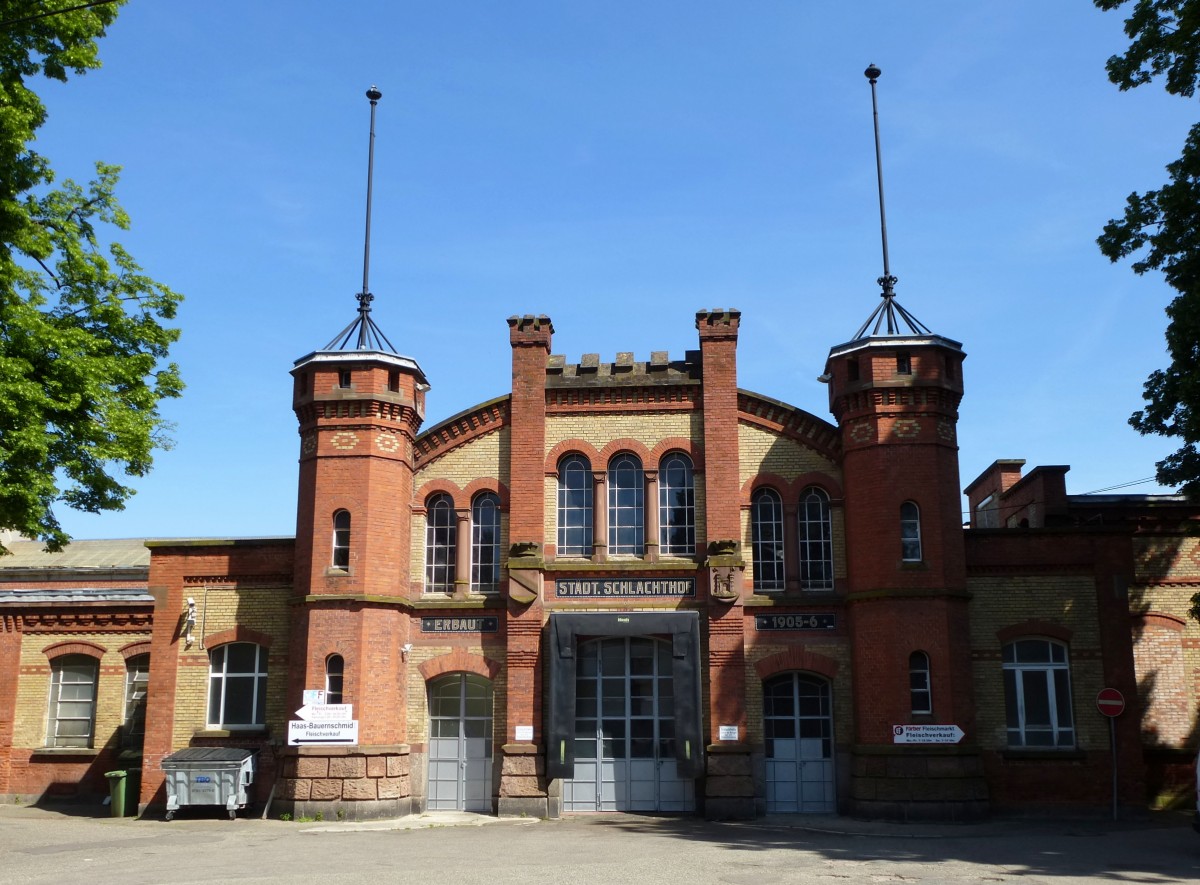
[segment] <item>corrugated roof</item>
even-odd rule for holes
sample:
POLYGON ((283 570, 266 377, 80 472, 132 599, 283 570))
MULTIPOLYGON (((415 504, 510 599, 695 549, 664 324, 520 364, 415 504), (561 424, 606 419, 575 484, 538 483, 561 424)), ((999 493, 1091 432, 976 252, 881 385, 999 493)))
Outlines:
POLYGON ((149 568, 150 554, 143 537, 138 539, 88 540, 73 541, 59 553, 47 553, 41 541, 19 540, 7 541, 5 545, 12 555, 0 556, 0 571, 12 569, 84 569, 149 568))

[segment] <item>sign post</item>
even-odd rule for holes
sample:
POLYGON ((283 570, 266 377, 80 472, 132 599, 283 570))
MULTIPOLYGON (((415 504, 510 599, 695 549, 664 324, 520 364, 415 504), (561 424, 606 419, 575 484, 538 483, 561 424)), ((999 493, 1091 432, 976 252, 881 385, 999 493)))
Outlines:
POLYGON ((1110 742, 1112 761, 1112 817, 1114 821, 1118 820, 1118 755, 1117 746, 1116 719, 1124 712, 1125 704, 1123 696, 1119 690, 1109 687, 1104 687, 1098 694, 1096 700, 1097 708, 1101 714, 1108 718, 1110 726, 1110 742))

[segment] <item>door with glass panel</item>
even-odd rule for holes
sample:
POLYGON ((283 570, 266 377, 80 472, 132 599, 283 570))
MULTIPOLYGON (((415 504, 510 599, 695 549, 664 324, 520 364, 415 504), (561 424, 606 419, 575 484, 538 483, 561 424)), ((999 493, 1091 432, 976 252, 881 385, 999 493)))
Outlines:
POLYGON ((428 785, 428 808, 432 810, 452 810, 492 813, 492 721, 493 703, 491 682, 479 676, 459 673, 442 677, 429 684, 430 729, 428 785))
POLYGON ((788 673, 765 682, 763 703, 766 768, 767 813, 831 813, 836 811, 833 760, 833 738, 830 685, 827 681, 800 673, 788 673))
POLYGON ((564 780, 564 811, 694 811, 694 781, 678 775, 675 751, 674 706, 671 645, 667 642, 648 637, 612 637, 580 643, 577 657, 574 778, 564 780))

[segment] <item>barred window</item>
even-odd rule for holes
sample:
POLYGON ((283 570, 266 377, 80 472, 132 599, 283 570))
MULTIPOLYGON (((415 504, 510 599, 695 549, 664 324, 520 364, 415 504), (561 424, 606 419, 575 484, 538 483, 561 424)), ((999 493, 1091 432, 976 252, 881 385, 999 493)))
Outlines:
POLYGON ((498 589, 500 577, 501 545, 501 523, 500 500, 496 493, 486 492, 476 496, 472 504, 472 570, 471 581, 472 589, 480 591, 494 591, 498 589))
POLYGON ((588 460, 581 455, 573 454, 562 459, 559 464, 558 485, 558 530, 557 555, 574 556, 586 556, 592 553, 593 527, 593 475, 588 460))
POLYGON ((800 572, 801 588, 809 590, 829 590, 834 588, 832 526, 829 495, 822 489, 811 485, 801 493, 798 516, 800 572))
POLYGON ((659 474, 659 541, 661 553, 672 555, 691 555, 695 553, 695 507, 693 466, 691 460, 683 453, 673 453, 661 462, 659 474))
POLYGON ((425 592, 449 592, 454 590, 456 550, 456 515, 451 497, 445 494, 439 494, 430 499, 427 504, 426 527, 426 563, 425 592))
POLYGON ((751 525, 754 590, 759 591, 784 590, 785 586, 785 572, 782 500, 778 492, 770 488, 760 488, 753 495, 751 501, 751 525))
POLYGON ((615 457, 609 464, 608 479, 608 498, 609 529, 608 548, 611 554, 642 555, 644 551, 644 504, 645 490, 644 475, 641 463, 633 454, 624 453, 615 457))

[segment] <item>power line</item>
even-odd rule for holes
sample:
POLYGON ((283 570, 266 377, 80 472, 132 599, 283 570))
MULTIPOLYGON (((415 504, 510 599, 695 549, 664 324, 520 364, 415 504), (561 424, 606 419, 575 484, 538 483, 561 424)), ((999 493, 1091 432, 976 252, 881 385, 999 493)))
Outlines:
POLYGON ((40 19, 114 3, 124 0, 94 0, 92 2, 62 9, 46 11, 16 19, 0 22, 0 28, 7 28, 11 26, 26 23, 40 19))

